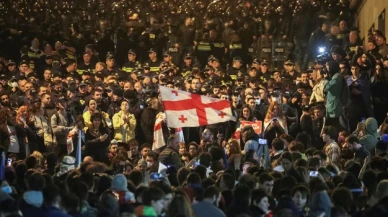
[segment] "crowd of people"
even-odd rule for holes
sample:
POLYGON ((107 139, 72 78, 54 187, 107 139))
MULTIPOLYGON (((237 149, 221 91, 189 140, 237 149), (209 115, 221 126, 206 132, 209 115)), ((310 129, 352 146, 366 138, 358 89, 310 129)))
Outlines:
POLYGON ((216 1, 80 1, 31 1, 18 0, 0 2, 0 166, 0 216, 39 217, 43 216, 104 217, 134 216, 141 217, 289 217, 307 217, 388 216, 388 79, 388 48, 384 33, 375 29, 362 43, 347 0, 309 1, 276 0, 216 1), (165 146, 155 145, 155 121, 163 117, 163 103, 157 88, 162 86, 229 101, 236 120, 198 127, 183 127, 181 135, 161 121, 165 146), (274 49, 279 41, 287 42, 289 51, 280 69, 266 52, 269 42, 274 49), (262 124, 260 133, 248 123, 262 124))

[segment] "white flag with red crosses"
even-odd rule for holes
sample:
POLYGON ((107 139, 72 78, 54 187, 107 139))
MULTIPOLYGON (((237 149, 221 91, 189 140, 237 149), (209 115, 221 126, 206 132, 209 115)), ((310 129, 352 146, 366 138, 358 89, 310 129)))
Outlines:
POLYGON ((235 118, 232 114, 230 103, 229 101, 203 96, 196 94, 178 90, 171 89, 163 86, 159 86, 163 106, 166 117, 167 125, 172 128, 205 126, 206 125, 229 121, 235 121, 235 118))

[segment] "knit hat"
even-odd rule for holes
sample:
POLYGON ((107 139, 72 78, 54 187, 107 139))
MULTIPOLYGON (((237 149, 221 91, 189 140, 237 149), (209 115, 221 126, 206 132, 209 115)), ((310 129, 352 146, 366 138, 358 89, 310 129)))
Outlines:
POLYGON ((113 190, 122 191, 128 191, 127 188, 127 181, 126 177, 122 174, 118 174, 113 178, 112 183, 111 189, 113 190))
POLYGON ((74 157, 70 156, 65 156, 62 161, 61 163, 60 170, 57 174, 57 176, 61 176, 61 175, 66 173, 71 170, 75 169, 75 163, 76 159, 74 157))

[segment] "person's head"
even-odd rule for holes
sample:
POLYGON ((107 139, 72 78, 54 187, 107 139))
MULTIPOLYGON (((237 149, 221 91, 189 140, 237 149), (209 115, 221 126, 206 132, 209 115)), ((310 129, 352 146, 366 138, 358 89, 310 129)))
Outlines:
POLYGON ((376 193, 375 194, 378 200, 382 200, 382 199, 387 197, 388 195, 388 180, 383 180, 379 182, 376 189, 376 193))
POLYGON ((351 66, 351 70, 352 76, 353 76, 357 78, 358 77, 360 73, 360 69, 358 65, 359 64, 354 64, 351 66))
POLYGON ((272 142, 272 146, 275 151, 279 151, 284 150, 284 141, 280 138, 275 138, 272 142))
POLYGON ((117 140, 112 140, 110 145, 109 148, 109 152, 115 154, 117 154, 118 150, 118 144, 117 140))
POLYGON ((329 143, 334 140, 338 137, 338 134, 335 128, 331 126, 327 126, 323 128, 322 133, 322 139, 325 143, 329 143))
POLYGON ((267 121, 268 120, 271 120, 273 118, 282 118, 284 121, 284 115, 283 113, 280 105, 279 102, 275 101, 273 101, 269 106, 266 116, 267 121))
POLYGON ((191 89, 195 91, 199 91, 201 87, 200 79, 198 78, 193 78, 191 84, 191 89))
POLYGON ((346 146, 348 146, 350 151, 354 152, 358 150, 363 145, 361 145, 358 137, 354 135, 351 135, 347 137, 345 141, 346 146))
POLYGON ((156 158, 156 154, 154 152, 150 151, 149 151, 146 156, 147 167, 150 167, 154 165, 157 159, 156 158))
POLYGON ((42 94, 40 98, 41 98, 41 103, 43 104, 40 104, 44 107, 48 106, 49 105, 51 101, 51 96, 49 95, 51 94, 46 93, 42 94))
POLYGON ((97 101, 93 98, 91 98, 88 103, 88 110, 93 113, 94 112, 97 110, 97 101))
POLYGON ((90 120, 92 123, 94 129, 99 129, 99 128, 101 125, 102 120, 102 116, 101 113, 93 113, 90 118, 90 120))
POLYGON ((172 135, 168 138, 167 142, 168 146, 176 150, 180 149, 179 148, 179 141, 178 137, 177 137, 173 135, 172 135))
POLYGON ((101 102, 102 98, 102 91, 99 89, 95 89, 93 92, 93 99, 97 101, 95 102, 101 102))
POLYGON ((272 195, 272 191, 274 186, 274 178, 268 173, 262 173, 259 177, 259 183, 260 189, 264 190, 264 192, 268 195, 272 195))
POLYGON ((258 208, 265 213, 267 213, 269 208, 268 194, 263 190, 261 189, 257 189, 252 191, 252 202, 253 206, 257 207, 258 208))
POLYGON ((196 142, 193 142, 189 143, 188 147, 190 156, 192 157, 196 157, 198 153, 198 144, 194 143, 196 142))
POLYGON ((224 191, 225 190, 233 190, 233 189, 235 185, 235 177, 231 174, 227 173, 223 173, 220 180, 220 189, 224 191))
POLYGON ((143 158, 145 159, 147 155, 151 150, 151 147, 147 144, 143 144, 140 148, 140 152, 143 158))
POLYGON ((91 54, 87 52, 84 52, 83 57, 82 55, 84 63, 86 63, 86 64, 90 63, 91 59, 91 54))
POLYGON ((213 141, 214 137, 214 133, 209 129, 207 128, 203 131, 202 136, 202 140, 206 142, 210 142, 213 141))
POLYGON ((27 187, 29 191, 42 191, 45 186, 45 180, 41 173, 36 172, 31 175, 30 176, 27 181, 27 187))
POLYGON ((166 216, 194 216, 193 210, 191 209, 191 205, 189 200, 186 195, 181 195, 177 194, 179 195, 175 195, 171 202, 168 206, 166 212, 166 216))
POLYGON ((44 188, 42 192, 43 194, 44 202, 46 205, 47 206, 53 206, 57 208, 60 208, 60 204, 61 200, 60 191, 55 185, 51 184, 44 188))
POLYGON ((235 154, 241 154, 241 149, 240 145, 237 140, 233 139, 230 139, 227 144, 225 148, 226 148, 226 154, 229 156, 231 156, 235 154))
POLYGON ((250 105, 243 105, 243 107, 241 109, 240 116, 238 117, 241 117, 246 120, 250 120, 252 117, 252 112, 250 107, 248 106, 250 105))
POLYGON ((332 202, 335 207, 340 207, 344 209, 345 211, 349 212, 351 208, 353 199, 353 196, 349 188, 345 187, 338 187, 332 192, 331 199, 332 202))
POLYGON ((292 190, 291 196, 293 201, 298 208, 300 210, 304 209, 309 199, 310 195, 309 189, 306 186, 302 185, 297 185, 299 186, 295 186, 292 190))
POLYGON ((292 154, 290 152, 286 151, 287 152, 283 152, 280 158, 280 161, 283 168, 285 172, 286 172, 290 171, 293 165, 293 161, 292 154))
POLYGON ((209 186, 211 187, 206 188, 203 195, 204 200, 205 200, 212 203, 213 205, 218 206, 221 199, 221 192, 218 187, 214 186, 209 186))
POLYGON ((148 206, 152 206, 158 215, 162 215, 161 214, 165 208, 165 204, 164 197, 165 195, 162 190, 156 187, 150 187, 146 189, 145 189, 143 193, 142 198, 143 205, 148 206))

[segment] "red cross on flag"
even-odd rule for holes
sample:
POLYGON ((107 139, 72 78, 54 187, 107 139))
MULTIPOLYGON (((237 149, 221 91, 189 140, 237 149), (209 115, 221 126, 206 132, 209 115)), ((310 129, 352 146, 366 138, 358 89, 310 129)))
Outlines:
POLYGON ((229 121, 235 121, 235 118, 232 114, 229 101, 203 96, 196 94, 178 90, 171 89, 163 86, 159 86, 162 102, 166 116, 167 125, 172 128, 187 127, 195 127, 229 121))

